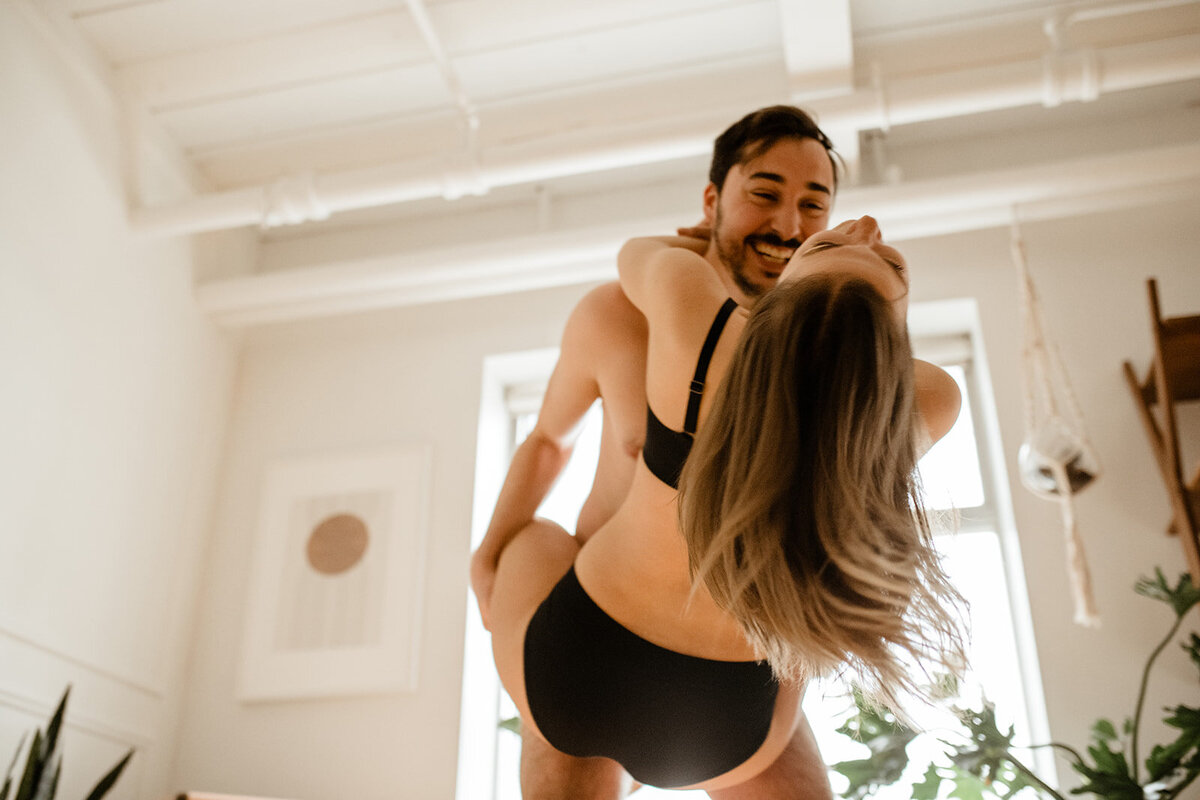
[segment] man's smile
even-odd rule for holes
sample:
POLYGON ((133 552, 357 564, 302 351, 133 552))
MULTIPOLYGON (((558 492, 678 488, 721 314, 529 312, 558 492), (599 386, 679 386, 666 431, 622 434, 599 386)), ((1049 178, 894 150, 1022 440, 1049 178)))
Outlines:
POLYGON ((769 264, 777 265, 781 268, 785 265, 797 249, 798 245, 791 246, 774 244, 756 239, 750 241, 751 248, 769 264))

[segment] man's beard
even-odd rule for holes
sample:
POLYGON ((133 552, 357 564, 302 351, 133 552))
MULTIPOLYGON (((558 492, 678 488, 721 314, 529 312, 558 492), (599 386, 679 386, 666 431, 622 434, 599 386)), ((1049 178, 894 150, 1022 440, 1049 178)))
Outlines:
POLYGON ((747 244, 745 240, 735 243, 727 242, 722 236, 722 215, 719 202, 715 214, 713 229, 713 238, 716 244, 719 259, 727 268, 734 283, 747 297, 756 299, 764 293, 765 288, 751 282, 748 277, 745 261, 745 251, 747 244))
MULTIPOLYGON (((797 240, 783 241, 774 233, 754 235, 744 238, 738 243, 727 242, 722 236, 722 217, 719 203, 716 209, 712 235, 716 245, 719 258, 728 269, 734 282, 748 298, 756 299, 776 284, 773 279, 765 286, 751 282, 746 263, 746 250, 752 248, 752 243, 758 241, 778 247, 790 248, 793 252, 800 247, 801 242, 797 240)), ((786 265, 779 265, 780 273, 786 265)))

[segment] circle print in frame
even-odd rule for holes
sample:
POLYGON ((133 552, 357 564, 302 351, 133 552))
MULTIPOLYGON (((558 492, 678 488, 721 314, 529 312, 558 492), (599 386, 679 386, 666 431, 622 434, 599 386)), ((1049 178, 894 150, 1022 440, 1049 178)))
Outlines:
POLYGON ((341 513, 326 518, 314 527, 309 537, 306 548, 307 562, 319 574, 333 576, 343 573, 360 563, 367 549, 369 538, 367 526, 360 517, 348 513, 341 513))

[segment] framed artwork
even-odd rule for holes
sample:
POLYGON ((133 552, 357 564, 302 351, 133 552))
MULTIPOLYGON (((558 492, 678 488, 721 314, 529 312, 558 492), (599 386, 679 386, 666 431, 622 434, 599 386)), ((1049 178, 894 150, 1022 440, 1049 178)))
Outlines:
POLYGON ((239 696, 243 701, 270 700, 416 690, 428 520, 428 468, 431 455, 425 446, 382 451, 350 453, 292 460, 269 467, 265 478, 248 595, 239 696))

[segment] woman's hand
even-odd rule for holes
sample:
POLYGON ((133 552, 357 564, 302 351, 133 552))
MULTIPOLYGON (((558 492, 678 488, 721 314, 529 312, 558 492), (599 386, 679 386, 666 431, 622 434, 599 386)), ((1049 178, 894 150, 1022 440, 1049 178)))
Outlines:
POLYGON ((709 223, 705 220, 701 220, 696 226, 677 228, 677 236, 699 240, 705 243, 705 248, 712 237, 712 229, 709 223))

